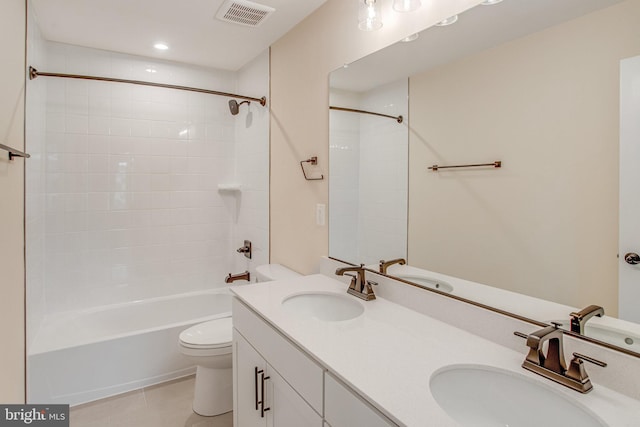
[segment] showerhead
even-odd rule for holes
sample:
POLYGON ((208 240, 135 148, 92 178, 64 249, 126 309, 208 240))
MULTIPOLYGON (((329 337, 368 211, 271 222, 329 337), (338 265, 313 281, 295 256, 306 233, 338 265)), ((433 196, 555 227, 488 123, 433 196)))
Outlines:
POLYGON ((237 115, 239 112, 239 106, 246 103, 250 105, 250 101, 244 101, 239 103, 235 100, 230 100, 229 103, 229 108, 232 115, 237 115))

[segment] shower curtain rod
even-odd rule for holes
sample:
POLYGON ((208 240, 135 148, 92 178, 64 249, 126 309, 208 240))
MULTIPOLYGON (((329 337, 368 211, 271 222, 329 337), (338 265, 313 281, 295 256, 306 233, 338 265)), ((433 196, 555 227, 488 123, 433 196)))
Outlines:
POLYGON ((251 97, 229 93, 191 87, 175 85, 133 80, 93 76, 59 73, 55 73, 41 72, 30 66, 29 69, 29 79, 32 80, 40 76, 51 77, 57 77, 88 80, 102 81, 133 84, 147 86, 157 87, 181 90, 215 95, 259 102, 262 106, 266 106, 266 97, 258 98, 251 97))
POLYGON ((332 110, 344 111, 351 112, 367 114, 379 116, 384 117, 391 118, 395 120, 399 123, 403 123, 403 117, 402 115, 396 116, 389 115, 373 112, 363 110, 347 108, 343 107, 330 106, 329 109, 332 110))

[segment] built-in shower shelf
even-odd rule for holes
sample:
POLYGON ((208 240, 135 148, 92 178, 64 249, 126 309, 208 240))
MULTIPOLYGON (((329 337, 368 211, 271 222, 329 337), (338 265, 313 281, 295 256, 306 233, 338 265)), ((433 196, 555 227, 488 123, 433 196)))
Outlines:
POLYGON ((242 184, 238 183, 226 183, 222 184, 218 184, 218 191, 223 192, 241 192, 242 190, 242 184))

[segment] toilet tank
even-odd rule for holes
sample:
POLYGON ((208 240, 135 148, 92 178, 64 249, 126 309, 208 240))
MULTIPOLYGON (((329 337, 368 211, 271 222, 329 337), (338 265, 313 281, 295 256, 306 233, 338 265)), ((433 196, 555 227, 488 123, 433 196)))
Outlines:
POLYGON ((301 277, 300 274, 280 264, 264 264, 256 267, 256 282, 262 282, 286 279, 297 277, 301 277))

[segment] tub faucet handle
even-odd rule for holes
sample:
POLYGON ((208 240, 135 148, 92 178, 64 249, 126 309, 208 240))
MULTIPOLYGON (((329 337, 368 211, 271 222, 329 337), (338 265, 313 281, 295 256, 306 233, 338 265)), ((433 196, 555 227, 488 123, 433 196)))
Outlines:
POLYGON ((237 252, 240 253, 244 254, 244 256, 250 259, 252 258, 252 244, 250 240, 244 240, 244 246, 241 247, 237 249, 237 252))

